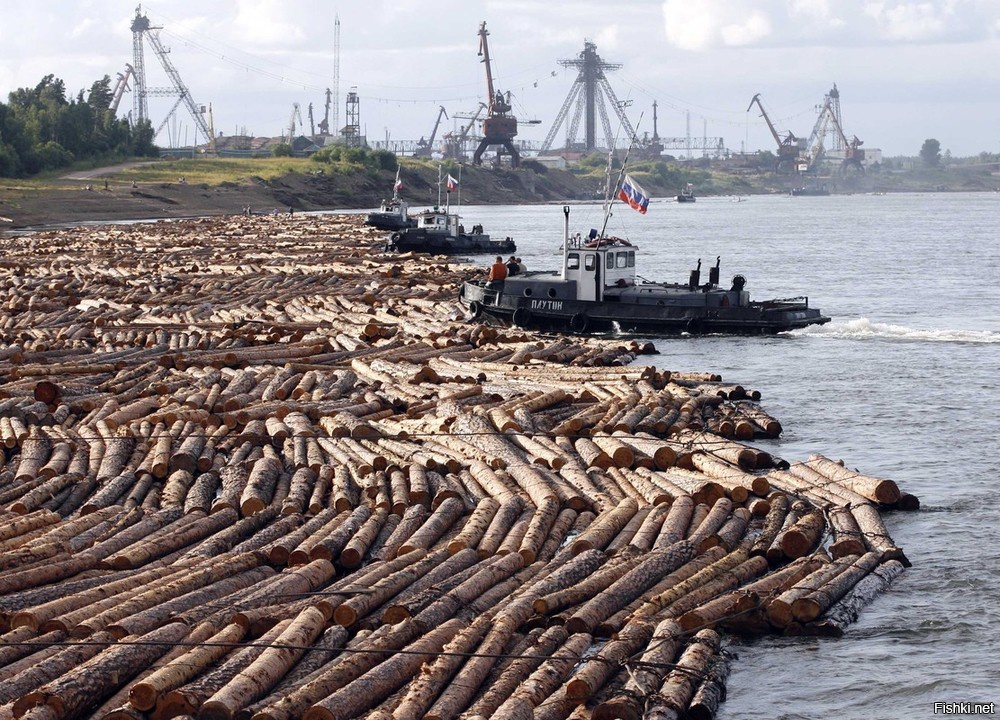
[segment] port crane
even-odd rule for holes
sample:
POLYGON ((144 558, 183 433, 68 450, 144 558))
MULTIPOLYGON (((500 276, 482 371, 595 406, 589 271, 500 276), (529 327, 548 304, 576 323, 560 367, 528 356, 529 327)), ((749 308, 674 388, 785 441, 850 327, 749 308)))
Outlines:
POLYGON ((748 113, 756 103, 766 124, 778 146, 775 172, 789 172, 800 169, 800 151, 804 150, 806 146, 805 140, 797 137, 789 130, 783 138, 772 123, 760 99, 760 93, 754 95, 747 109, 748 113))
POLYGON ((131 64, 125 63, 125 73, 118 73, 116 84, 109 107, 112 116, 116 115, 124 92, 129 91, 129 80, 134 77, 134 70, 131 64))
POLYGON ((317 124, 321 135, 325 136, 329 135, 329 116, 331 104, 331 100, 332 92, 328 87, 325 92, 325 109, 324 118, 317 124))
POLYGON ((806 155, 810 169, 816 165, 825 152, 824 141, 832 126, 834 136, 833 149, 835 153, 844 152, 840 168, 841 175, 852 171, 864 173, 864 164, 865 152, 859 148, 864 143, 855 136, 849 140, 843 130, 839 115, 839 93, 835 84, 833 90, 826 95, 818 117, 806 146, 806 155))
POLYGON ((296 120, 301 127, 302 123, 302 118, 300 110, 300 106, 298 102, 294 102, 290 117, 288 128, 288 137, 287 141, 290 146, 295 138, 296 120))
POLYGON ((442 136, 442 154, 446 157, 458 160, 465 160, 465 144, 469 137, 471 131, 479 117, 486 108, 486 103, 480 103, 476 111, 470 114, 461 114, 457 113, 452 116, 454 118, 469 119, 468 124, 460 128, 457 132, 453 131, 446 133, 442 136))
MULTIPOLYGON (((517 119, 511 114, 510 93, 505 94, 495 89, 488 43, 488 32, 484 20, 478 31, 480 42, 478 55, 482 57, 482 61, 485 67, 487 91, 487 114, 483 121, 483 136, 473 155, 473 164, 481 165, 484 151, 490 146, 499 146, 506 150, 510 156, 511 167, 517 168, 520 163, 520 155, 512 140, 517 134, 517 119)), ((500 153, 498 150, 498 162, 500 153)))
POLYGON ((414 157, 430 158, 432 154, 434 142, 442 117, 448 118, 446 110, 443 106, 440 106, 438 115, 436 120, 429 141, 422 138, 417 142, 417 148, 414 152, 414 157))

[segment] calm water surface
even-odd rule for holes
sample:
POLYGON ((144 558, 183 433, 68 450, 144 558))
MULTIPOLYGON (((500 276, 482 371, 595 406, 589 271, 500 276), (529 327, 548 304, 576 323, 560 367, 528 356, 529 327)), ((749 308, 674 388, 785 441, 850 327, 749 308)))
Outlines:
MULTIPOLYGON (((814 451, 841 460, 865 473, 890 478, 923 501, 919 512, 888 514, 886 527, 913 563, 841 639, 769 638, 731 645, 737 654, 719 720, 932 718, 934 702, 1000 702, 1000 510, 995 493, 1000 477, 1000 250, 998 246, 1000 195, 992 193, 803 197, 699 198, 695 204, 654 201, 645 217, 618 205, 608 229, 640 246, 639 274, 651 280, 684 281, 700 257, 704 274, 720 255, 723 282, 740 272, 757 300, 805 294, 833 320, 831 324, 773 338, 687 337, 654 340, 660 354, 639 360, 670 370, 719 372, 724 379, 761 391, 763 406, 783 422, 783 438, 759 444, 789 461, 804 460, 814 451)), ((465 206, 460 210, 466 225, 481 223, 493 236, 513 236, 529 269, 556 269, 563 229, 561 206, 465 206)), ((572 232, 601 226, 601 208, 578 204, 571 211, 572 232)))

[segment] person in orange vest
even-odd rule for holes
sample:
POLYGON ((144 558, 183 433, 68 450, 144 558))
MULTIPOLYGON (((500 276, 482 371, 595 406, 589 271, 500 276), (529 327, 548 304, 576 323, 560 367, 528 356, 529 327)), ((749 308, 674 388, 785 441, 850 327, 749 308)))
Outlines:
POLYGON ((495 289, 502 289, 504 282, 508 275, 507 267, 504 263, 502 256, 497 256, 494 263, 490 268, 488 276, 488 287, 495 289))

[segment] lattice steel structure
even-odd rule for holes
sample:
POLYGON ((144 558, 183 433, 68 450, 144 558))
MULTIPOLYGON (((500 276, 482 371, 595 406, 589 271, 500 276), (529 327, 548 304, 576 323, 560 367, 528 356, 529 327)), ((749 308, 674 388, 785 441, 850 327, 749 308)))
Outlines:
POLYGON ((133 99, 133 121, 138 123, 149 119, 148 96, 177 96, 177 100, 156 129, 157 136, 182 102, 191 115, 198 129, 204 136, 209 145, 214 148, 214 138, 204 117, 206 107, 196 105, 189 90, 181 78, 179 73, 168 57, 170 51, 160 41, 159 34, 160 26, 152 26, 147 16, 141 14, 141 6, 138 6, 131 27, 133 38, 133 67, 135 82, 135 91, 133 99), (151 88, 147 86, 144 58, 144 38, 148 41, 172 84, 172 88, 151 88))
POLYGON ((566 149, 577 149, 576 135, 581 117, 584 118, 585 139, 581 149, 590 152, 598 149, 596 134, 598 114, 609 150, 615 138, 607 110, 609 104, 620 122, 626 138, 630 139, 636 134, 625 114, 623 106, 612 89, 605 72, 620 69, 622 64, 606 62, 596 53, 596 44, 585 40, 585 48, 575 59, 559 61, 562 66, 578 68, 579 73, 555 120, 541 148, 542 153, 549 151, 556 136, 569 114, 570 108, 575 108, 566 134, 566 149))

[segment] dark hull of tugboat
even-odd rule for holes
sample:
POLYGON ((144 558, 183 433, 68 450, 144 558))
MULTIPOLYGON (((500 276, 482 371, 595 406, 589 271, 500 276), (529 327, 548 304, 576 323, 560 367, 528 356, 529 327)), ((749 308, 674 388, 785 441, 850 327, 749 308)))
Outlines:
POLYGON ((824 188, 793 188, 790 192, 790 196, 830 196, 830 191, 824 188))
POLYGON ((500 324, 554 332, 581 334, 614 332, 641 335, 676 335, 684 333, 692 335, 724 334, 735 335, 771 335, 830 321, 817 309, 808 307, 807 298, 761 302, 751 302, 744 306, 720 306, 664 305, 611 301, 585 301, 570 299, 544 299, 491 290, 481 281, 464 282, 459 298, 473 316, 500 324))
POLYGON ((388 231, 398 231, 416 226, 416 221, 410 218, 404 219, 400 217, 398 213, 380 212, 372 212, 367 215, 365 225, 381 230, 388 231))
POLYGON ((695 202, 696 200, 695 195, 681 194, 677 195, 676 200, 678 202, 684 203, 687 202, 695 202))
POLYGON ((454 255, 458 254, 465 255, 488 254, 497 255, 516 252, 516 243, 511 239, 493 240, 489 234, 461 234, 456 236, 424 232, 418 228, 393 233, 387 243, 387 250, 402 252, 422 252, 436 254, 454 255))

